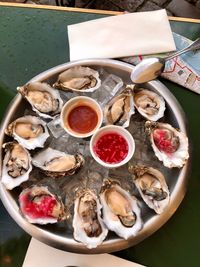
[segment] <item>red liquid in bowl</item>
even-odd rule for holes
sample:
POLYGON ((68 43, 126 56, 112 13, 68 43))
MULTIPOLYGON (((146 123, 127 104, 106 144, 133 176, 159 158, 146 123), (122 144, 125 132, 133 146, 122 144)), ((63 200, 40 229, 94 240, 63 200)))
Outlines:
POLYGON ((85 105, 81 105, 72 109, 67 117, 68 123, 71 129, 75 132, 83 134, 88 133, 95 129, 96 125, 97 127, 98 120, 98 116, 95 110, 90 107, 90 106, 85 105))
POLYGON ((93 148, 93 149, 95 153, 100 159, 106 163, 113 164, 119 163, 125 159, 128 153, 128 144, 124 137, 122 135, 115 133, 107 133, 99 138, 95 144, 93 148))

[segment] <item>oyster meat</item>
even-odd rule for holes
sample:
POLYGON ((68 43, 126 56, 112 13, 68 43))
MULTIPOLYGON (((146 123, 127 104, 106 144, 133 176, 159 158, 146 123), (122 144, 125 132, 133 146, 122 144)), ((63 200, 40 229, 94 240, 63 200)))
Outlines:
POLYGON ((169 203, 170 198, 169 197, 169 191, 164 177, 162 173, 158 170, 151 167, 143 166, 135 166, 135 167, 128 170, 134 174, 133 179, 133 180, 141 196, 146 204, 157 213, 160 214, 166 209, 169 203))
POLYGON ((156 156, 159 160, 163 162, 164 166, 169 167, 167 168, 178 167, 182 167, 186 162, 189 157, 188 148, 188 139, 186 135, 178 130, 174 128, 169 124, 165 123, 159 123, 147 121, 145 125, 146 131, 150 138, 151 144, 156 156))
POLYGON ((52 118, 60 112, 63 105, 63 102, 58 91, 46 83, 38 82, 31 82, 21 87, 16 88, 21 94, 31 105, 33 110, 40 116, 46 118, 52 118))
POLYGON ((66 175, 73 175, 84 163, 85 162, 83 157, 81 154, 71 155, 65 153, 51 148, 47 148, 33 157, 33 165, 39 168, 46 174, 51 177, 62 177, 66 175))
POLYGON ((37 117, 33 116, 25 116, 17 119, 13 122, 9 124, 5 132, 7 135, 12 136, 24 147, 28 149, 34 149, 37 147, 43 147, 46 140, 49 136, 49 134, 46 126, 44 121, 43 121, 37 117))
POLYGON ((26 149, 16 142, 15 142, 4 143, 3 147, 5 151, 5 154, 3 162, 2 178, 2 182, 5 186, 7 189, 11 190, 15 187, 19 186, 22 182, 27 181, 29 178, 29 173, 30 173, 32 169, 31 158, 28 151, 26 149))
POLYGON ((106 120, 106 124, 112 124, 121 126, 125 128, 129 126, 131 115, 135 113, 133 99, 132 91, 131 89, 127 87, 123 92, 111 99, 111 101, 106 104, 104 111, 104 115, 106 120))
POLYGON ((88 67, 79 66, 75 66, 67 70, 60 74, 57 81, 53 86, 59 89, 81 92, 92 92, 99 88, 101 85, 101 81, 99 78, 99 73, 95 70, 92 69, 88 67))
POLYGON ((159 119, 164 116, 165 106, 165 102, 163 98, 154 92, 146 89, 134 89, 134 103, 136 108, 140 114, 144 117, 149 120, 156 121, 159 119))
POLYGON ((77 197, 75 201, 74 210, 73 226, 74 230, 74 236, 75 240, 79 241, 86 245, 89 249, 94 248, 101 244, 106 237, 108 232, 108 231, 105 226, 101 217, 101 206, 99 201, 97 197, 91 190, 87 189, 86 189, 81 192, 79 192, 77 197))
POLYGON ((115 232, 119 236, 125 239, 127 239, 132 236, 136 236, 137 232, 141 230, 142 226, 142 222, 140 214, 140 209, 138 205, 137 199, 133 196, 132 196, 118 185, 109 180, 106 180, 102 188, 100 195, 100 200, 103 207, 103 219, 108 229, 115 232))
POLYGON ((65 208, 64 210, 64 205, 60 197, 55 194, 51 192, 48 186, 34 185, 22 191, 19 197, 20 210, 23 215, 28 221, 29 222, 35 224, 41 224, 56 223, 59 221, 66 219, 65 208))

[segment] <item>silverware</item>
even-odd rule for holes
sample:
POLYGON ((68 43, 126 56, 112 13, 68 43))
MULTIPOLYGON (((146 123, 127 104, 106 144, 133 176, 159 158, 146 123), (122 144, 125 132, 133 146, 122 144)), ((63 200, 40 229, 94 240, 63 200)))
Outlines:
POLYGON ((195 41, 185 48, 170 55, 165 57, 160 58, 162 57, 149 58, 142 60, 134 69, 131 74, 131 80, 136 84, 140 84, 154 79, 158 77, 162 72, 165 66, 166 61, 167 61, 177 56, 192 50, 194 51, 200 49, 200 38, 199 38, 195 40, 195 41))

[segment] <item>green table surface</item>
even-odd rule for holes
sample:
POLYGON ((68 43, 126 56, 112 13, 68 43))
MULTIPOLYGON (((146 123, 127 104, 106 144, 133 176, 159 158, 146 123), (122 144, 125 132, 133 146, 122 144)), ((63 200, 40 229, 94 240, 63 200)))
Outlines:
MULTIPOLYGON (((21 85, 37 74, 59 64, 69 61, 69 52, 67 30, 67 25, 90 20, 107 16, 104 14, 98 14, 45 9, 16 7, 0 6, 0 115, 2 119, 9 102, 16 93, 16 86, 21 85)), ((189 127, 189 135, 193 144, 193 151, 192 170, 189 180, 187 193, 183 201, 176 212, 166 224, 162 228, 142 242, 131 248, 114 253, 116 255, 131 261, 134 261, 147 266, 158 267, 181 266, 192 267, 200 266, 200 210, 199 206, 200 202, 200 161, 199 157, 200 149, 200 114, 200 96, 175 84, 165 80, 162 81, 176 97, 182 106, 188 119, 189 127)), ((21 266, 31 237, 23 231, 11 218, 0 202, 0 266, 21 266)), ((172 30, 189 38, 194 39, 200 36, 200 23, 170 21, 172 30)))

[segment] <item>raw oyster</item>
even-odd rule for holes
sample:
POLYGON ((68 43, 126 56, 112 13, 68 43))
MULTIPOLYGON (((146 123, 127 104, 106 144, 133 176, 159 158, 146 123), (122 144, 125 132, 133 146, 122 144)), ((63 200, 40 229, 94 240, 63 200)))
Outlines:
POLYGON ((169 167, 167 168, 178 167, 182 167, 186 162, 189 157, 188 148, 188 139, 185 134, 174 128, 170 125, 166 123, 159 123, 147 121, 145 125, 146 131, 150 138, 152 147, 155 153, 155 154, 160 161, 163 161, 164 166, 169 167))
POLYGON ((33 160, 33 165, 39 168, 46 174, 49 176, 57 178, 57 177, 61 177, 67 175, 73 175, 84 163, 84 159, 82 155, 81 154, 71 155, 65 153, 51 148, 47 148, 33 157, 32 162, 33 160))
POLYGON ((99 78, 99 74, 97 71, 90 68, 88 67, 76 66, 66 70, 66 71, 60 74, 57 81, 53 86, 59 89, 66 90, 81 92, 92 92, 99 88, 101 85, 101 81, 99 78))
POLYGON ((138 111, 141 115, 149 120, 156 121, 162 117, 164 116, 165 106, 165 102, 163 98, 154 92, 146 89, 134 89, 134 104, 138 111))
POLYGON ((31 158, 28 151, 26 149, 16 142, 10 142, 4 144, 3 147, 5 150, 5 156, 3 161, 2 182, 5 186, 7 189, 11 190, 15 187, 19 186, 22 182, 27 181, 29 178, 29 173, 30 173, 32 169, 31 158))
POLYGON ((169 191, 164 177, 162 173, 159 171, 151 167, 141 166, 136 166, 132 168, 130 166, 128 170, 134 174, 133 179, 134 182, 141 196, 146 204, 152 209, 154 209, 156 213, 160 214, 165 210, 169 203, 169 191))
POLYGON ((64 206, 60 197, 57 195, 51 192, 48 186, 36 185, 34 185, 22 191, 19 197, 20 210, 24 217, 31 223, 38 224, 42 224, 55 223, 59 221, 64 220, 66 217, 64 206))
POLYGON ((7 135, 12 136, 24 147, 28 149, 34 149, 37 147, 43 147, 46 140, 49 136, 49 134, 44 121, 43 121, 37 117, 33 116, 25 116, 17 119, 13 122, 9 124, 5 132, 7 135))
POLYGON ((106 120, 106 124, 113 124, 121 126, 125 128, 129 126, 131 115, 135 113, 133 99, 132 91, 131 89, 127 87, 123 92, 111 99, 111 100, 105 107, 104 111, 104 115, 106 120))
POLYGON ((101 206, 99 201, 96 195, 90 190, 86 189, 79 193, 75 201, 74 210, 73 226, 74 230, 74 236, 75 240, 79 241, 86 245, 89 249, 94 248, 101 244, 106 237, 108 232, 108 231, 105 226, 101 217, 101 206))
POLYGON ((38 82, 31 82, 21 87, 16 88, 20 92, 22 96, 26 98, 27 100, 31 105, 33 110, 40 116, 46 118, 52 118, 60 112, 63 105, 63 102, 58 91, 58 90, 51 88, 51 86, 46 83, 38 82))
POLYGON ((103 219, 108 229, 113 231, 122 238, 127 239, 132 236, 135 236, 142 227, 142 222, 140 214, 140 209, 138 205, 137 199, 133 196, 132 196, 118 185, 109 180, 106 180, 102 188, 100 195, 100 200, 103 207, 103 219))

